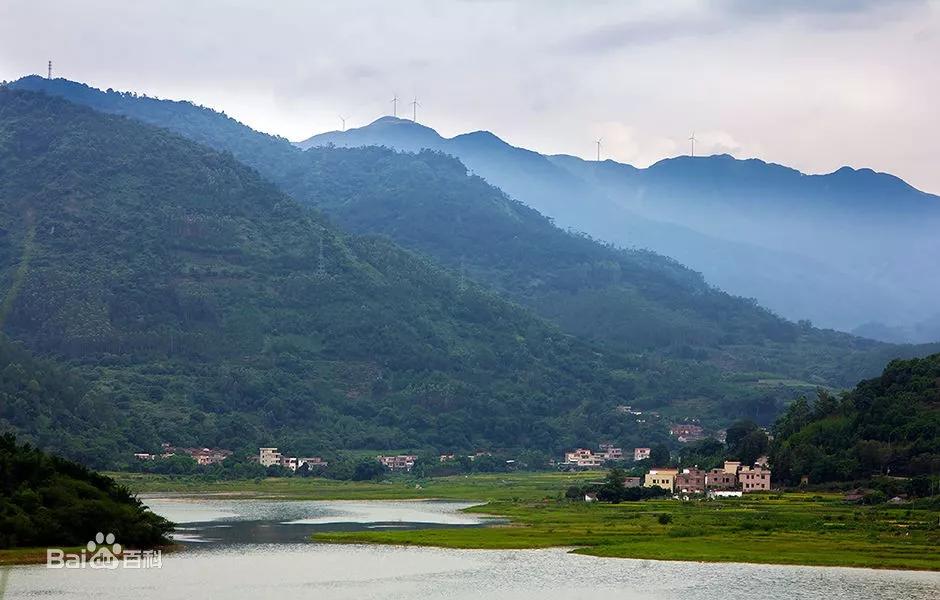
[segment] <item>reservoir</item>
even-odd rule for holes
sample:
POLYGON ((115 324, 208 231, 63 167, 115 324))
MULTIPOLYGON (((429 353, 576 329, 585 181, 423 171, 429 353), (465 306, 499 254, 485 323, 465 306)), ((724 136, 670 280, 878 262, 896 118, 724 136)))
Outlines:
POLYGON ((165 496, 146 499, 153 510, 180 524, 176 537, 185 549, 162 555, 161 568, 98 570, 49 569, 42 565, 9 567, 4 600, 46 599, 185 600, 218 598, 223 600, 356 599, 456 600, 477 598, 560 600, 576 598, 662 599, 731 599, 794 600, 822 598, 829 600, 932 600, 940 596, 940 573, 839 568, 612 559, 572 554, 561 548, 538 550, 460 550, 391 546, 318 544, 306 541, 312 532, 379 528, 486 527, 488 520, 459 511, 471 503, 427 501, 299 501, 228 498, 197 499, 165 496))

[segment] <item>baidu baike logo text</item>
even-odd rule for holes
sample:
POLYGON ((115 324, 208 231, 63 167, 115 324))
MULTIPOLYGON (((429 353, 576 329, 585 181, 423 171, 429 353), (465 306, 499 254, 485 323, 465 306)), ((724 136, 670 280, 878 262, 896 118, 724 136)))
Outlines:
POLYGON ((93 540, 89 541, 84 549, 77 553, 72 553, 56 548, 47 549, 46 568, 67 569, 108 569, 127 568, 131 569, 154 568, 162 568, 162 550, 138 550, 124 549, 121 544, 116 542, 114 534, 98 532, 93 540))

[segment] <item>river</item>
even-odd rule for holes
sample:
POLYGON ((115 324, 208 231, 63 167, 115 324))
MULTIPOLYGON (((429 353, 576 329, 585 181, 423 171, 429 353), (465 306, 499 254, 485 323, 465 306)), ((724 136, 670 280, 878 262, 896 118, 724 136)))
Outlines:
POLYGON ((334 501, 318 502, 224 498, 203 500, 165 497, 148 499, 148 504, 157 512, 181 524, 177 537, 186 549, 162 556, 160 568, 99 570, 83 569, 48 569, 43 565, 11 567, 3 600, 38 599, 228 600, 289 599, 343 600, 400 599, 543 599, 602 598, 667 600, 731 599, 934 600, 940 596, 940 574, 923 572, 737 564, 715 564, 602 558, 570 554, 564 549, 496 551, 353 545, 327 545, 306 542, 312 531, 402 527, 484 527, 487 521, 458 511, 470 504, 429 501, 334 501))

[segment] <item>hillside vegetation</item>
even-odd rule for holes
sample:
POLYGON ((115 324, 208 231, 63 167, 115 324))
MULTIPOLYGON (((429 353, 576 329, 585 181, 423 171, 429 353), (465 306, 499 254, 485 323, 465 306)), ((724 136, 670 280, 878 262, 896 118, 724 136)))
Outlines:
MULTIPOLYGON (((229 152, 264 175, 301 202, 318 207, 344 227, 360 233, 379 233, 434 258, 469 279, 481 282, 553 320, 569 332, 588 338, 615 352, 632 354, 636 370, 625 372, 639 402, 658 407, 676 400, 691 402, 699 416, 746 415, 770 421, 776 403, 789 399, 808 386, 846 387, 877 373, 890 358, 916 356, 937 348, 889 345, 784 321, 751 302, 714 290, 696 273, 667 258, 641 250, 620 250, 559 229, 548 219, 471 175, 459 161, 436 153, 403 154, 377 148, 315 148, 303 153, 285 140, 261 134, 222 114, 184 102, 172 102, 111 91, 103 92, 73 82, 30 77, 9 85, 59 95, 102 111, 130 116, 177 132, 196 141, 229 152), (754 410, 757 401, 772 408, 754 410)), ((586 199, 571 197, 566 201, 573 206, 586 199)))
POLYGON ((15 437, 4 433, 0 438, 0 548, 54 546, 62 547, 84 545, 99 532, 113 533, 122 546, 134 548, 150 547, 167 543, 172 524, 151 512, 131 493, 108 477, 93 472, 78 464, 45 454, 30 446, 17 444, 15 437))
MULTIPOLYGON (((54 434, 61 427, 84 438, 99 432, 84 425, 88 411, 102 416, 113 436, 127 436, 134 448, 154 451, 163 440, 182 446, 240 447, 274 442, 308 452, 340 448, 430 448, 523 447, 554 448, 621 432, 623 424, 611 418, 612 407, 634 395, 629 383, 614 374, 632 365, 614 355, 601 354, 517 306, 382 239, 345 236, 232 158, 160 129, 101 113, 46 95, 0 90, 0 277, 7 290, 5 332, 32 351, 51 355, 81 369, 93 387, 78 396, 79 419, 68 423, 42 418, 42 408, 3 412, 16 428, 72 454, 76 444, 54 434)), ((38 379, 36 392, 19 391, 18 402, 41 405, 59 384, 38 379)), ((119 456, 83 457, 93 464, 109 464, 119 456)))
POLYGON ((128 409, 126 398, 115 398, 107 385, 92 385, 73 368, 65 367, 48 360, 38 359, 20 345, 0 337, 0 423, 0 432, 11 430, 29 433, 28 438, 39 448, 54 448, 66 455, 85 464, 94 465, 107 464, 109 458, 127 451, 138 429, 152 427, 128 409))
MULTIPOLYGON (((863 381, 852 390, 839 396, 823 393, 812 403, 803 398, 792 404, 778 421, 774 429, 775 438, 771 457, 775 478, 797 484, 802 476, 808 476, 810 483, 867 479, 888 475, 917 478, 908 485, 927 487, 931 485, 928 476, 940 475, 940 353, 925 358, 890 362, 880 377, 863 381)), ((911 493, 923 495, 932 490, 912 488, 911 493)))

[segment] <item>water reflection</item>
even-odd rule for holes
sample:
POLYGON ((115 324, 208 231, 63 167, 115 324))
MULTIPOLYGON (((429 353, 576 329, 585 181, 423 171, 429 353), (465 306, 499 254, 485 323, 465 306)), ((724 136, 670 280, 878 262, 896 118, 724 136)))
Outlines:
POLYGON ((179 524, 174 539, 187 544, 207 543, 220 544, 266 544, 307 541, 313 533, 327 531, 351 531, 380 528, 402 528, 411 529, 483 526, 494 519, 460 512, 474 503, 435 501, 295 501, 244 499, 194 499, 167 497, 153 497, 144 500, 152 510, 179 524))

